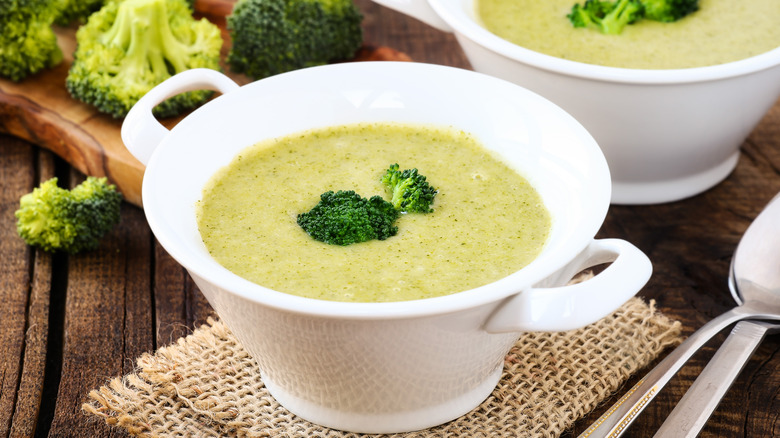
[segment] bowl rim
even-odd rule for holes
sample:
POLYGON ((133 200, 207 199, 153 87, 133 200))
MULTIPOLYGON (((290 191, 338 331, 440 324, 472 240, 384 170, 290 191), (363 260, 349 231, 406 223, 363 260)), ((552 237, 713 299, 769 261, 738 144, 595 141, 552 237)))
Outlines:
POLYGON ((513 60, 544 70, 564 75, 585 78, 593 80, 626 84, 681 84, 713 81, 750 74, 780 65, 780 47, 746 58, 726 63, 700 67, 669 69, 640 69, 605 66, 564 59, 525 48, 501 38, 481 26, 473 15, 465 9, 473 6, 473 0, 428 0, 434 11, 458 34, 476 43, 485 49, 513 60))
POLYGON ((610 175, 606 160, 595 141, 580 123, 565 111, 544 97, 511 82, 469 70, 433 64, 383 61, 346 63, 306 68, 274 76, 245 85, 238 90, 219 96, 196 110, 179 122, 161 142, 148 161, 142 188, 146 216, 149 225, 157 239, 170 255, 194 276, 208 282, 208 287, 215 287, 253 302, 290 313, 303 314, 342 319, 399 319, 450 313, 500 300, 533 286, 537 282, 548 277, 571 261, 590 243, 606 217, 611 195, 610 175), (319 71, 339 75, 348 70, 359 77, 375 77, 380 72, 386 77, 395 78, 401 75, 419 80, 421 74, 429 72, 463 80, 473 79, 477 86, 488 80, 505 90, 509 87, 534 98, 556 112, 568 126, 572 127, 589 148, 588 153, 593 163, 595 182, 602 184, 601 190, 594 189, 594 205, 584 214, 582 224, 576 224, 582 229, 565 249, 567 253, 556 256, 565 260, 554 260, 550 257, 536 259, 530 264, 536 266, 533 271, 525 268, 489 284, 465 291, 439 297, 405 301, 372 303, 338 302, 303 297, 273 290, 245 279, 231 272, 212 259, 204 266, 201 257, 191 254, 178 243, 179 238, 169 233, 165 217, 156 209, 163 191, 155 190, 162 168, 159 150, 166 150, 166 144, 176 140, 176 133, 198 125, 198 121, 228 106, 236 99, 246 99, 251 90, 280 86, 283 81, 291 81, 315 83, 319 71), (531 271, 534 275, 518 274, 531 271))

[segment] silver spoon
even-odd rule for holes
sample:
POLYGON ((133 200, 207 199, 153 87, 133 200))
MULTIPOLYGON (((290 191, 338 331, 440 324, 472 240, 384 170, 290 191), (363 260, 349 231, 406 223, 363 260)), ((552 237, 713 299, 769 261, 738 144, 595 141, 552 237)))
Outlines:
POLYGON ((741 304, 710 321, 690 336, 633 387, 585 431, 581 434, 579 438, 620 437, 637 416, 696 351, 715 335, 732 323, 747 319, 780 321, 780 195, 776 195, 748 228, 737 248, 733 258, 729 282, 738 288, 739 295, 735 295, 741 304))

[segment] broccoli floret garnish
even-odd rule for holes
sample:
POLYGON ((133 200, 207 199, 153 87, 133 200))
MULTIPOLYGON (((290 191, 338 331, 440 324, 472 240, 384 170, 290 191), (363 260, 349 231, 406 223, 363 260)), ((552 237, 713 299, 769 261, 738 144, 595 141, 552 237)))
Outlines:
POLYGON ((363 37, 361 25, 362 15, 352 0, 238 0, 227 20, 227 27, 232 39, 232 46, 226 58, 231 70, 257 79, 305 67, 324 64, 331 61, 347 59, 353 56, 361 46, 363 37))
POLYGON ((36 72, 56 66, 63 60, 63 54, 58 45, 56 36, 51 26, 60 11, 58 2, 51 0, 0 0, 0 75, 15 81, 19 81, 36 72))
MULTIPOLYGON (((223 40, 219 28, 205 19, 195 20, 186 0, 123 0, 109 2, 98 11, 89 16, 87 23, 80 27, 76 34, 77 47, 73 64, 66 79, 66 86, 73 97, 94 106, 101 112, 109 114, 116 118, 122 118, 139 99, 155 86, 177 73, 194 68, 207 68, 219 70, 219 55, 223 40)), ((208 90, 196 90, 173 96, 155 107, 154 114, 159 117, 173 116, 202 104, 214 93, 208 90)))
POLYGON ((644 8, 644 18, 662 22, 674 22, 691 13, 699 10, 699 0, 641 0, 644 8))
POLYGON ((391 198, 390 202, 396 209, 402 212, 407 212, 428 213, 432 211, 431 206, 438 191, 428 183, 425 176, 421 175, 416 168, 401 171, 398 164, 393 164, 387 170, 381 179, 382 184, 386 186, 390 192, 391 198))
POLYGON ((603 33, 608 34, 620 34, 625 26, 634 22, 641 17, 643 9, 641 3, 637 0, 618 0, 614 3, 608 1, 594 0, 586 0, 583 5, 575 4, 568 16, 574 27, 585 27, 592 26, 598 29, 603 33))
POLYGON ((392 205, 379 196, 373 196, 369 200, 352 191, 327 191, 321 195, 320 202, 309 211, 298 215, 297 222, 312 238, 325 243, 344 246, 376 239, 383 240, 395 235, 399 229, 393 224, 399 213, 392 205))
POLYGON ((71 253, 92 250, 98 247, 100 239, 119 222, 122 196, 113 185, 108 184, 106 178, 89 177, 71 190, 57 187, 57 178, 50 179, 20 199, 20 208, 15 212, 18 234, 29 244, 50 252, 61 251, 71 253))
POLYGON ((648 19, 663 22, 673 22, 699 9, 698 0, 617 0, 613 2, 606 0, 586 0, 582 5, 575 3, 567 17, 574 27, 593 27, 605 34, 615 35, 621 33, 625 26, 636 22, 642 19, 648 19))

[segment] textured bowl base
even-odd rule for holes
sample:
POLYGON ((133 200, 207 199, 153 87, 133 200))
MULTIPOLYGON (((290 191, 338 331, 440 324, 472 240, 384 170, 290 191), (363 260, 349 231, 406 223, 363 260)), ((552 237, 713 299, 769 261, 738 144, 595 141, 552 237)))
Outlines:
POLYGON ((720 164, 693 175, 671 180, 652 182, 631 182, 613 181, 611 203, 625 205, 656 204, 681 200, 701 193, 713 187, 729 176, 736 166, 741 152, 737 151, 720 164))
POLYGON ((502 375, 503 367, 499 367, 480 384, 470 391, 457 398, 441 404, 411 411, 404 411, 381 414, 370 414, 341 411, 321 406, 293 395, 276 385, 265 375, 261 373, 265 386, 277 402, 292 413, 303 419, 315 424, 347 432, 381 434, 399 433, 420 430, 439 425, 455 419, 467 413, 482 403, 493 391, 502 375))

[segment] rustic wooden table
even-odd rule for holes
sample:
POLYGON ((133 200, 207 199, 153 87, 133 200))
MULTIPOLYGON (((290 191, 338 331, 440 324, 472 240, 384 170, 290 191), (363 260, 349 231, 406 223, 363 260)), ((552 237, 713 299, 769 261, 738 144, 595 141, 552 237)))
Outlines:
MULTIPOLYGON (((122 220, 97 251, 76 256, 54 255, 29 249, 16 235, 14 214, 20 197, 42 181, 56 175, 63 184, 76 184, 84 177, 60 158, 35 145, 7 135, 0 135, 0 368, 0 436, 72 436, 87 437, 124 435, 79 410, 89 390, 132 370, 136 356, 170 343, 205 321, 214 312, 180 266, 158 245, 147 226, 142 209, 127 203, 122 208, 122 220)), ((742 233, 764 205, 780 188, 780 103, 772 109, 743 145, 743 153, 735 172, 711 191, 683 201, 656 206, 613 206, 598 236, 623 238, 639 246, 654 262, 654 275, 639 295, 656 301, 662 312, 683 323, 686 335, 734 305, 726 284, 729 261, 742 233)), ((780 437, 780 336, 766 338, 705 428, 702 437, 780 437)), ((453 35, 445 34, 366 0, 358 0, 365 15, 365 38, 368 43, 396 48, 418 61, 470 68, 453 35)), ((651 437, 725 337, 725 331, 695 356, 629 429, 628 437, 651 437)), ((580 421, 565 436, 576 436, 616 399, 612 398, 604 406, 580 421)))

